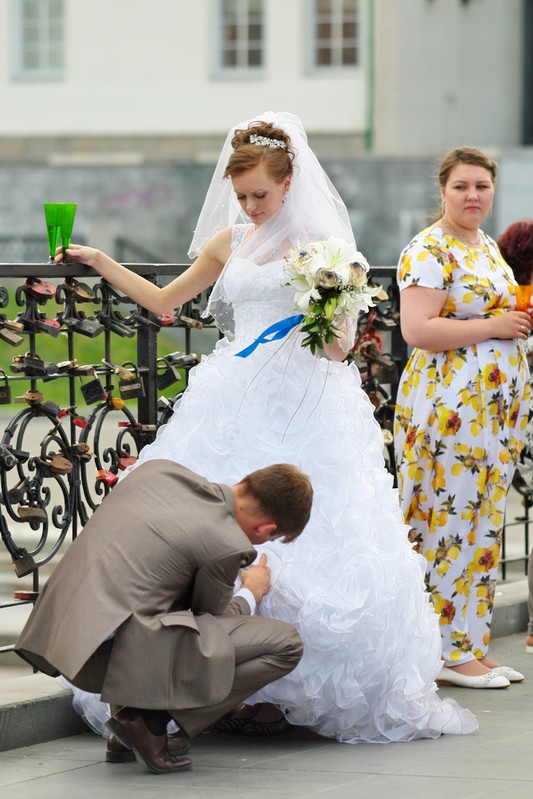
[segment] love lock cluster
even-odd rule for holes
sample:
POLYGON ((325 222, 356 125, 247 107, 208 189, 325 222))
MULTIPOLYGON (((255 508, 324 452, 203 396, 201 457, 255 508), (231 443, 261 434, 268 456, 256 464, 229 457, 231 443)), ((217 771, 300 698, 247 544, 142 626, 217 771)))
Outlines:
MULTIPOLYGON (((0 342, 19 348, 8 367, 0 370, 0 405, 18 404, 24 406, 11 418, 0 439, 0 531, 18 577, 37 573, 45 544, 50 542, 52 529, 56 531, 57 540, 46 554, 47 561, 57 552, 70 529, 74 534, 118 481, 122 473, 135 464, 140 448, 155 434, 158 424, 166 422, 187 381, 187 373, 199 360, 195 354, 176 351, 161 357, 152 366, 157 388, 162 391, 179 382, 179 390, 172 398, 160 397, 153 423, 139 423, 129 408, 128 400, 143 400, 147 391, 147 369, 130 361, 115 363, 110 359, 112 335, 130 339, 141 331, 156 335, 162 327, 203 328, 198 311, 190 305, 173 313, 156 316, 134 309, 125 314, 117 307, 132 303, 103 280, 93 287, 69 276, 58 287, 38 277, 29 277, 15 291, 15 302, 21 309, 13 319, 7 313, 0 313, 0 342), (97 363, 79 363, 73 355, 73 340, 78 334, 90 338, 103 337, 105 356, 97 363), (56 362, 45 361, 39 354, 38 340, 43 336, 58 337, 62 332, 66 337, 69 358, 56 362), (63 406, 46 397, 46 383, 63 379, 68 400, 63 406), (14 541, 22 523, 37 535, 37 544, 23 546, 14 541), (110 414, 118 415, 115 438, 104 447, 103 437, 109 438, 110 426, 104 423, 110 414), (17 393, 14 389, 21 381, 30 382, 30 388, 17 393), (77 394, 83 406, 93 406, 90 413, 80 411, 77 404, 77 394), (53 301, 61 307, 55 315, 46 312, 53 301), (33 432, 40 424, 37 445, 33 432), (42 424, 48 428, 42 436, 42 424)), ((8 309, 9 292, 0 285, 0 309, 8 309)))

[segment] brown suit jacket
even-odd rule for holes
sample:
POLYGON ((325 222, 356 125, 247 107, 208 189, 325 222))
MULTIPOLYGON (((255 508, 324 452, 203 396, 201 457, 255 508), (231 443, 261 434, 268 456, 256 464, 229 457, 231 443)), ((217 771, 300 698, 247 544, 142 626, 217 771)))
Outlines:
POLYGON ((16 651, 39 669, 53 675, 59 672, 82 689, 99 692, 112 703, 155 708, 189 708, 214 704, 228 695, 234 678, 235 656, 230 638, 215 616, 250 613, 245 599, 232 599, 234 582, 240 569, 253 561, 256 553, 235 519, 233 494, 227 486, 215 484, 170 461, 148 461, 117 485, 99 507, 76 540, 70 546, 46 584, 16 644, 16 651), (110 654, 106 641, 116 630, 110 654))

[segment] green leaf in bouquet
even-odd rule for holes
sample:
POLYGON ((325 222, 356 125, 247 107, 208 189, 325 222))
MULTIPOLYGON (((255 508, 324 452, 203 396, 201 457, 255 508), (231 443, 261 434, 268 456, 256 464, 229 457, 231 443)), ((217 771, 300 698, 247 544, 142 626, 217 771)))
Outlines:
POLYGON ((322 328, 315 319, 314 319, 301 326, 302 332, 320 332, 322 328))
POLYGON ((328 298, 325 303, 324 310, 325 315, 328 321, 331 322, 333 318, 338 302, 338 297, 334 296, 328 298))

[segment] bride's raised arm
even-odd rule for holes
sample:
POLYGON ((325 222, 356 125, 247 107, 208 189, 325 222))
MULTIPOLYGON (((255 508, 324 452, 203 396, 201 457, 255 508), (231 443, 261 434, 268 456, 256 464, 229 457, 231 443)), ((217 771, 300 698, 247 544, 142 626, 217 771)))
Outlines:
MULTIPOLYGON (((202 291, 215 283, 229 257, 231 250, 231 228, 226 228, 218 233, 207 243, 198 257, 186 271, 164 287, 158 287, 144 277, 133 272, 115 261, 100 250, 87 246, 72 244, 65 250, 70 263, 82 263, 92 268, 118 290, 143 307, 156 314, 160 314, 171 311, 196 296, 202 291)), ((63 254, 59 250, 55 260, 61 260, 63 254)))

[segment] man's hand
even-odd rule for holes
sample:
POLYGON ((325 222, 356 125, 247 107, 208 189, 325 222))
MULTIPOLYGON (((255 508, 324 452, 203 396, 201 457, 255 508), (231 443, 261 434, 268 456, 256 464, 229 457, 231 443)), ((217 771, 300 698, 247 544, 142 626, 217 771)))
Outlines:
POLYGON ((270 576, 270 569, 267 565, 267 556, 263 553, 260 557, 258 563, 244 570, 241 570, 240 575, 242 586, 251 591, 257 603, 269 592, 271 587, 270 576))

